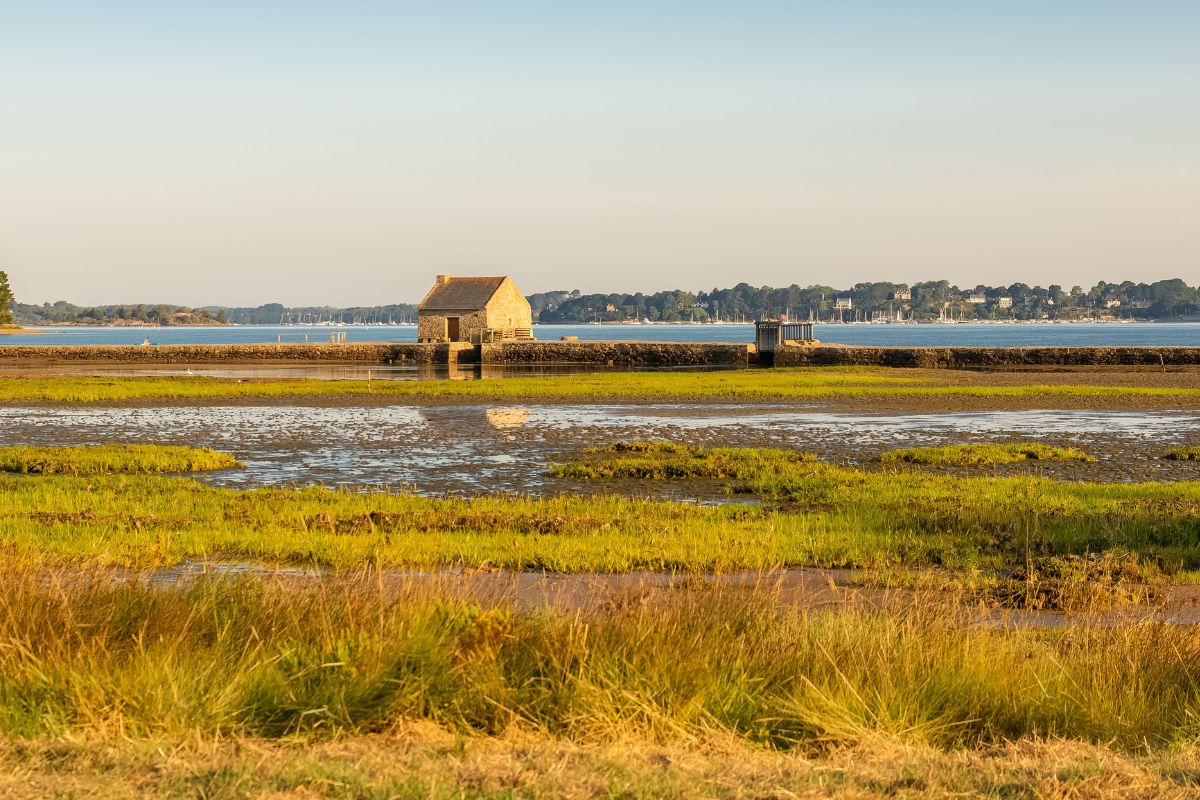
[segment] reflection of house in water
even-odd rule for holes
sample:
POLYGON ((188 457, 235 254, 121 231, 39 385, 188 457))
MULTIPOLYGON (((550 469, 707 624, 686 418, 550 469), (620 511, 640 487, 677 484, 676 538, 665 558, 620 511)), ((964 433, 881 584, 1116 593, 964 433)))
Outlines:
POLYGON ((529 414, 528 408, 522 407, 490 407, 484 410, 488 423, 497 430, 507 430, 521 427, 528 422, 529 414))
MULTIPOLYGON (((494 441, 497 435, 508 441, 514 440, 523 427, 528 424, 530 413, 528 408, 517 406, 453 406, 418 407, 418 413, 435 440, 439 441, 449 451, 465 447, 475 449, 481 442, 494 441)), ((501 453, 489 453, 488 456, 499 456, 501 453)))

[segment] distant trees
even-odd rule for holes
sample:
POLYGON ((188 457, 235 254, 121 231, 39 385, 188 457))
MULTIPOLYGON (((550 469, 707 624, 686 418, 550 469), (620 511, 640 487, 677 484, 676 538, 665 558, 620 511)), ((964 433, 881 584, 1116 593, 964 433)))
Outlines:
POLYGON ((11 325, 13 322, 13 306, 15 298, 10 286, 9 279, 5 271, 0 271, 0 325, 11 325))
POLYGON ((14 318, 18 323, 36 325, 209 325, 222 324, 215 314, 203 309, 194 309, 172 305, 130 305, 87 307, 76 306, 64 301, 58 301, 53 304, 47 303, 40 305, 13 304, 14 318))
POLYGON ((719 317, 725 321, 789 314, 793 319, 869 319, 876 318, 928 320, 946 316, 956 319, 1034 320, 1116 316, 1137 319, 1161 319, 1200 315, 1200 290, 1177 278, 1148 284, 1131 282, 1115 283, 1100 282, 1089 291, 1074 285, 1069 292, 1057 284, 1045 288, 1018 282, 1005 287, 980 285, 963 289, 946 280, 924 281, 909 285, 884 282, 859 283, 845 289, 816 285, 777 288, 740 283, 730 288, 696 292, 675 290, 646 294, 581 294, 577 291, 557 291, 529 296, 535 320, 545 323, 616 322, 646 318, 655 321, 707 321, 719 317), (837 299, 851 299, 852 310, 836 310, 837 299))

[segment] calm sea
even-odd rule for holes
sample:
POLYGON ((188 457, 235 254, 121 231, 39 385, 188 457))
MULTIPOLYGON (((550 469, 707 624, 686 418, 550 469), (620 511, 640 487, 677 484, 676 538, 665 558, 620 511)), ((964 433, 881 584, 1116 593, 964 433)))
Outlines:
MULTIPOLYGON (((874 346, 1135 346, 1200 345, 1200 323, 1060 324, 1041 323, 1009 324, 962 323, 958 324, 935 324, 817 325, 815 337, 824 342, 874 346)), ((116 345, 141 344, 147 338, 153 344, 275 343, 281 334, 284 341, 327 341, 332 333, 344 333, 348 342, 413 342, 416 338, 416 327, 388 326, 309 327, 243 326, 239 327, 94 328, 73 327, 43 328, 43 335, 0 335, 0 345, 116 345)), ((753 325, 725 324, 667 325, 556 325, 534 326, 535 337, 550 341, 568 335, 584 340, 625 340, 683 342, 752 342, 753 325)))

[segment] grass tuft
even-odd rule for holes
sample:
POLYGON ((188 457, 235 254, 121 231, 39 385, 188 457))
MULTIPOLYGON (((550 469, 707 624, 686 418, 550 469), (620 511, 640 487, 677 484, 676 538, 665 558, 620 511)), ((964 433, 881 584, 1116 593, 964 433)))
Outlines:
POLYGON ((908 463, 922 465, 996 465, 1016 463, 1027 461, 1062 461, 1091 462, 1096 460, 1091 456, 1073 448, 1054 447, 1032 442, 999 444, 969 444, 892 450, 880 455, 879 462, 886 464, 908 463))
POLYGON ((0 472, 47 475, 91 476, 111 473, 134 474, 182 473, 224 469, 244 466, 231 455, 210 450, 178 446, 142 445, 95 445, 80 446, 30 447, 26 446, 0 447, 0 472))
POLYGON ((661 480, 681 479, 698 480, 746 480, 776 469, 815 461, 815 456, 803 452, 773 449, 729 448, 706 449, 669 442, 632 441, 617 443, 603 449, 588 451, 583 460, 550 466, 551 477, 581 480, 588 479, 638 479, 661 480))
POLYGON ((1200 445, 1195 446, 1189 446, 1177 447, 1167 450, 1164 457, 1169 460, 1178 460, 1185 461, 1200 460, 1200 445))

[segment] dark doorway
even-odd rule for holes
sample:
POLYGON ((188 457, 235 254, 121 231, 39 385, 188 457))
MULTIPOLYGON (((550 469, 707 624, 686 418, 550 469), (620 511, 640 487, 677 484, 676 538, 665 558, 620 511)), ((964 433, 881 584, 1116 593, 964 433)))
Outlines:
POLYGON ((454 342, 459 341, 460 337, 460 319, 457 317, 447 317, 447 337, 449 341, 454 342))

